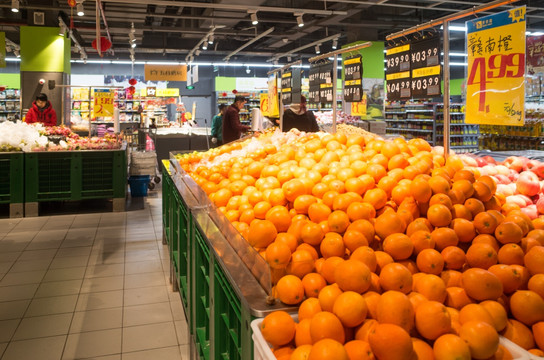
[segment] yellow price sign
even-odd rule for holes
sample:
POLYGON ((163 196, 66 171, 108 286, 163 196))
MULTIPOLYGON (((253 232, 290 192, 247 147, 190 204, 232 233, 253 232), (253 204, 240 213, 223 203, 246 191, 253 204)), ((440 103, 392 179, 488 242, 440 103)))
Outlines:
POLYGON ((366 92, 363 96, 362 100, 358 102, 352 102, 351 105, 351 115, 356 116, 366 116, 367 114, 367 97, 366 92))
POLYGON ((269 99, 268 94, 264 93, 261 93, 260 96, 260 109, 263 115, 265 116, 269 116, 269 110, 270 112, 269 105, 269 99))
POLYGON ((467 22, 467 50, 468 54, 466 123, 523 126, 525 117, 525 78, 526 52, 525 39, 526 23, 525 19, 526 9, 524 6, 482 18, 475 19, 467 22))
POLYGON ((109 90, 99 89, 94 89, 93 111, 94 117, 112 117, 114 112, 114 95, 113 91, 109 90))

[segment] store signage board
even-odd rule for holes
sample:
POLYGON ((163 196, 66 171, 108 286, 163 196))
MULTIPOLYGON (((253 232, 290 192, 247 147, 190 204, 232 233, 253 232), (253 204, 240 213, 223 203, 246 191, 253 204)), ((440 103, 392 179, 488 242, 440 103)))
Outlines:
POLYGON ((403 99, 407 99, 411 97, 411 84, 410 61, 410 44, 397 45, 399 46, 390 47, 386 49, 386 70, 387 92, 387 99, 390 101, 397 101, 403 99))
POLYGON ((4 32, 0 32, 0 68, 2 67, 6 67, 6 59, 5 61, 6 55, 6 49, 5 34, 4 32))
POLYGON ((236 85, 235 89, 239 91, 253 91, 260 90, 264 88, 267 88, 267 78, 252 77, 244 78, 239 77, 241 78, 236 78, 236 85))
POLYGON ((163 88, 161 89, 156 89, 156 96, 159 97, 176 97, 180 95, 179 88, 163 88))
POLYGON ((367 93, 363 94, 362 100, 358 102, 352 102, 351 105, 351 115, 354 116, 366 116, 367 114, 367 93))
POLYGON ((187 81, 187 65, 161 65, 145 64, 145 81, 187 81))
POLYGON ((276 73, 274 73, 269 76, 267 83, 268 93, 269 111, 268 116, 270 117, 279 118, 279 103, 278 90, 276 73))
POLYGON ((308 83, 309 89, 308 102, 315 103, 319 103, 320 83, 319 74, 320 72, 318 64, 312 63, 310 66, 308 83))
POLYGON ((290 69, 281 74, 281 93, 283 105, 284 104, 300 103, 301 97, 301 74, 299 69, 290 69))
POLYGON ((333 62, 322 64, 319 68, 319 103, 332 103, 335 98, 336 88, 337 85, 332 83, 333 73, 333 62))
POLYGON ((344 101, 349 102, 355 103, 360 102, 363 98, 363 79, 362 81, 363 72, 362 55, 356 55, 356 56, 347 58, 343 63, 344 67, 344 101))
POLYGON ((526 50, 527 60, 527 72, 532 75, 540 73, 544 73, 544 36, 532 36, 527 38, 526 50))
POLYGON ((467 98, 465 122, 472 124, 481 124, 523 126, 525 118, 525 88, 526 42, 525 38, 526 24, 526 8, 523 6, 485 17, 467 21, 467 50, 468 58, 467 81, 467 98))
POLYGON ((415 42, 410 43, 410 67, 412 72, 411 81, 411 92, 412 98, 428 98, 441 95, 441 84, 442 74, 440 60, 440 54, 441 50, 440 43, 440 37, 437 35, 430 38, 415 42))
POLYGON ((94 117, 112 117, 114 113, 114 91, 107 89, 94 89, 94 95, 93 93, 94 98, 93 103, 93 113, 94 117))

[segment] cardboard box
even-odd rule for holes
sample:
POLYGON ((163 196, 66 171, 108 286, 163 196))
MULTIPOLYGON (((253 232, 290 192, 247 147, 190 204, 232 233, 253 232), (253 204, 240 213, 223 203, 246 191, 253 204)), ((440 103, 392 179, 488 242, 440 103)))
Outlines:
POLYGON ((382 136, 386 134, 386 122, 384 121, 365 121, 367 122, 369 127, 368 130, 369 132, 382 136))

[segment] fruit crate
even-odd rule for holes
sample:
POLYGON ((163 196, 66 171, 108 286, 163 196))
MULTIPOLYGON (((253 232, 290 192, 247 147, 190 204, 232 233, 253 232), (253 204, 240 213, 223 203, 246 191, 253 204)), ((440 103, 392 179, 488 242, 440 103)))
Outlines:
POLYGON ((192 280, 192 289, 193 312, 192 317, 193 321, 192 328, 193 335, 194 333, 197 350, 199 357, 206 360, 210 359, 210 251, 202 235, 198 229, 194 229, 194 253, 192 259, 194 263, 193 271, 194 277, 192 280))
POLYGON ((25 153, 25 211, 32 207, 37 209, 37 203, 47 201, 63 201, 106 198, 112 198, 114 202, 114 211, 124 210, 124 205, 126 193, 126 152, 122 150, 103 150, 99 151, 70 151, 25 153))
POLYGON ((169 170, 168 163, 163 161, 162 174, 162 214, 163 236, 163 244, 170 245, 170 226, 171 222, 170 218, 171 214, 171 210, 172 192, 175 190, 173 182, 172 182, 169 170))
POLYGON ((20 152, 11 152, 9 153, 0 153, 0 204, 10 204, 10 217, 20 217, 24 214, 22 208, 24 200, 24 153, 20 152))

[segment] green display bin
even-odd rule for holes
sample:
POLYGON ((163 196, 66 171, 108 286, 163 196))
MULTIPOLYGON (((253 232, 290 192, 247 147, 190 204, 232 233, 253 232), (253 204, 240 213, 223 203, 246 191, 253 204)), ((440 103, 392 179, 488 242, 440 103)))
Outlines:
POLYGON ((10 204, 10 217, 23 217, 24 187, 24 153, 20 152, 11 152, 9 153, 0 153, 0 204, 10 204))

